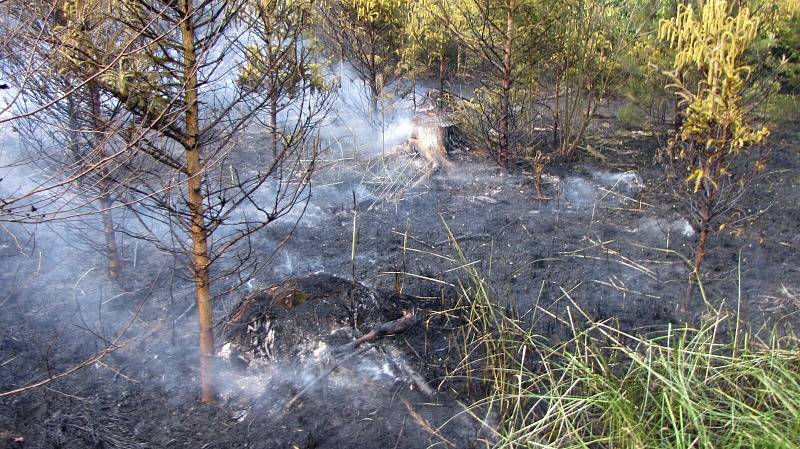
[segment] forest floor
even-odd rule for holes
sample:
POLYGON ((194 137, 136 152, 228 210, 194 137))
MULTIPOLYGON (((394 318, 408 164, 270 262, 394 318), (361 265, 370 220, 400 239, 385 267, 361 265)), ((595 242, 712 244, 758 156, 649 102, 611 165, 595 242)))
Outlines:
MULTIPOLYGON (((431 398, 390 367, 340 364, 320 380, 306 364, 243 373, 222 366, 221 402, 211 407, 197 404, 196 346, 191 282, 168 269, 176 265, 171 256, 138 254, 132 242, 123 249, 130 262, 136 252, 138 264, 125 288, 105 279, 100 256, 88 256, 64 244, 70 224, 59 224, 31 241, 0 232, 0 393, 61 373, 85 361, 88 367, 28 392, 0 398, 0 447, 205 448, 251 447, 351 448, 487 447, 492 437, 462 407, 481 397, 478 389, 441 381, 454 360, 449 359, 455 334, 446 320, 434 319, 379 344, 373 351, 389 355, 392 347, 437 393, 431 398), (99 361, 92 358, 130 320, 132 324, 115 349, 99 361), (290 401, 315 382, 320 383, 298 400, 290 401)), ((696 239, 691 223, 663 181, 663 172, 652 162, 658 142, 642 134, 613 129, 591 143, 595 151, 582 151, 577 162, 546 167, 545 199, 537 199, 530 175, 523 169, 501 170, 491 162, 466 155, 453 156, 457 167, 450 173, 438 172, 411 185, 394 168, 407 166, 403 155, 385 159, 381 164, 332 160, 323 164, 304 215, 289 240, 277 253, 272 269, 258 278, 254 290, 286 278, 322 272, 357 281, 380 292, 381 301, 394 301, 397 285, 422 311, 436 311, 450 306, 462 277, 451 235, 493 288, 493 295, 540 335, 557 342, 568 335, 559 321, 575 317, 576 306, 595 320, 610 319, 634 333, 682 320, 676 309, 685 296, 689 270, 684 258, 689 257, 696 239), (353 222, 357 230, 353 271, 353 222)), ((774 148, 767 172, 742 200, 724 229, 712 235, 704 268, 704 287, 709 305, 695 301, 691 315, 701 317, 711 307, 738 311, 755 332, 791 332, 800 317, 800 138, 793 129, 775 131, 769 141, 774 148)), ((253 241, 255 251, 271 252, 294 223, 286 218, 253 241)), ((217 302, 218 319, 234 306, 242 293, 217 302)))

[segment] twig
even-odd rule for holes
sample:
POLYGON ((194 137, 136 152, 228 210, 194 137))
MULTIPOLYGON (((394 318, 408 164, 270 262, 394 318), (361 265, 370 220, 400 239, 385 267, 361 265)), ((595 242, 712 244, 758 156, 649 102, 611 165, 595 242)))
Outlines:
POLYGON ((84 368, 93 364, 112 352, 120 348, 125 345, 118 346, 112 343, 112 345, 86 359, 82 362, 70 369, 59 374, 53 375, 41 380, 19 388, 0 392, 0 398, 32 390, 43 386, 70 375, 84 368))
POLYGON ((405 311, 403 316, 399 319, 385 323, 379 325, 366 334, 360 337, 354 341, 334 349, 333 353, 345 353, 355 350, 364 343, 372 341, 387 335, 397 334, 403 332, 412 326, 418 321, 413 312, 405 311))
POLYGON ((443 436, 435 429, 420 415, 413 409, 409 402, 402 398, 402 401, 408 410, 413 419, 419 424, 421 428, 430 434, 435 436, 448 445, 452 447, 456 447, 455 444, 450 441, 443 436))

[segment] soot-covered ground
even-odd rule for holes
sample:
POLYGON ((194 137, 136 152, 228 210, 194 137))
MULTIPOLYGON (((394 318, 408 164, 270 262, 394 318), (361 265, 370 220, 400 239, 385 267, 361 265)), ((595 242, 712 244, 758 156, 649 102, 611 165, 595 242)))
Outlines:
MULTIPOLYGON (((357 357, 331 362, 324 345, 316 344, 299 357, 245 370, 219 362, 221 402, 213 406, 198 405, 192 284, 173 270, 175 260, 130 242, 124 246, 129 281, 122 286, 109 282, 103 274, 101 257, 71 248, 69 223, 43 227, 34 240, 12 227, 0 235, 0 339, 0 393, 64 372, 83 363, 87 367, 27 392, 0 398, 0 447, 194 448, 351 447, 486 447, 492 434, 463 412, 463 406, 478 398, 442 381, 454 335, 444 320, 424 321, 401 335, 385 339, 357 357), (92 357, 111 343, 120 346, 100 360, 92 357), (128 330, 114 342, 121 328, 128 330)), ((578 162, 547 167, 546 200, 537 199, 530 176, 522 169, 502 170, 486 160, 455 154, 456 170, 420 178, 406 155, 396 155, 368 163, 331 162, 318 174, 305 215, 269 270, 249 285, 255 292, 285 278, 325 272, 349 280, 353 275, 351 255, 354 217, 357 228, 355 278, 385 306, 374 322, 396 318, 404 306, 416 309, 421 316, 448 306, 463 275, 451 238, 455 237, 468 260, 489 280, 496 300, 510 306, 541 335, 557 341, 566 330, 558 322, 579 310, 594 319, 613 319, 631 332, 680 320, 676 306, 684 298, 688 269, 686 264, 697 235, 665 185, 659 167, 651 163, 656 142, 643 136, 621 132, 594 144, 603 158, 583 154, 578 162), (402 298, 393 291, 402 284, 402 298)), ((711 305, 737 309, 756 329, 791 326, 800 307, 800 235, 800 165, 797 134, 789 130, 771 135, 774 148, 768 174, 745 196, 725 230, 713 234, 705 267, 705 289, 711 305)), ((254 240, 255 251, 272 252, 294 221, 285 219, 254 240)), ((216 317, 225 317, 245 290, 217 302, 216 317)), ((338 281, 340 299, 353 289, 350 281, 338 281)), ((708 309, 698 300, 692 314, 699 317, 708 309)), ((294 313, 319 313, 320 307, 298 308, 294 313)), ((333 317, 347 304, 329 303, 333 317)))

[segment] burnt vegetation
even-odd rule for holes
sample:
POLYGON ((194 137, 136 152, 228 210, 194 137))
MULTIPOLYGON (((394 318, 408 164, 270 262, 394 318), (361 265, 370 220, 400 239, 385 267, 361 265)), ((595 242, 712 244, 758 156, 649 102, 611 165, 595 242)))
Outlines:
POLYGON ((509 447, 797 447, 800 380, 797 350, 800 188, 797 125, 800 115, 800 3, 793 1, 428 0, 0 0, 0 443, 0 447, 296 447, 509 447))

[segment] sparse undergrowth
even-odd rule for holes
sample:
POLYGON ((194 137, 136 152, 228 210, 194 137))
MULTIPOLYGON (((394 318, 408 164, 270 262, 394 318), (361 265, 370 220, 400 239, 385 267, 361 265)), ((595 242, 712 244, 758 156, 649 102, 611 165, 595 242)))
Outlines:
POLYGON ((464 358, 450 379, 467 378, 470 383, 481 382, 486 388, 486 398, 473 404, 467 412, 497 431, 491 444, 498 448, 795 448, 800 440, 800 354, 795 338, 773 335, 765 342, 750 333, 737 317, 717 309, 695 327, 676 328, 669 326, 640 335, 627 334, 612 323, 592 321, 574 301, 566 316, 549 316, 571 329, 572 337, 557 344, 528 332, 523 324, 492 299, 491 289, 474 264, 468 264, 457 242, 452 242, 465 277, 456 309, 463 320, 464 358))

